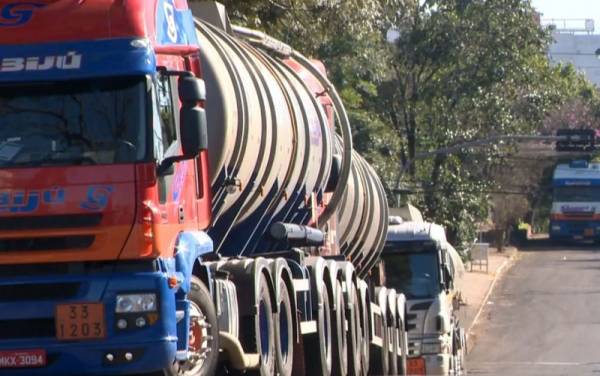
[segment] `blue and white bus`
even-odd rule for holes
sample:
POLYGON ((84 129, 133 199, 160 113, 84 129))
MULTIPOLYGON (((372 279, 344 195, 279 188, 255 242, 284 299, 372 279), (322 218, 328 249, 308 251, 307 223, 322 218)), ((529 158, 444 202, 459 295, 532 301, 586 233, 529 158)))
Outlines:
POLYGON ((600 240, 600 163, 589 163, 585 161, 574 161, 569 164, 561 164, 556 167, 553 179, 553 200, 550 218, 550 237, 552 241, 569 240, 600 240))

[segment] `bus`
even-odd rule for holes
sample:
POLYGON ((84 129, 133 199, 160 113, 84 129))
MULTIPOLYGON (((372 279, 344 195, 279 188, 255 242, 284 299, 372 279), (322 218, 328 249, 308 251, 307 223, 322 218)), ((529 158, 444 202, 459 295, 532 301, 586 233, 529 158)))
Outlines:
POLYGON ((555 241, 586 240, 600 241, 600 163, 591 163, 580 159, 567 164, 559 164, 554 171, 553 182, 553 199, 550 217, 550 240, 555 241))

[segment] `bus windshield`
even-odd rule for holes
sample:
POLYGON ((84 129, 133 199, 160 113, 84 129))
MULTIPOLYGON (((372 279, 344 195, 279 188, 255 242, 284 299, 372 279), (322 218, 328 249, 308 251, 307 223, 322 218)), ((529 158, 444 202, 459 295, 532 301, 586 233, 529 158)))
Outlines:
POLYGON ((554 202, 600 202, 600 186, 597 187, 593 186, 572 186, 570 187, 556 187, 554 190, 554 202))

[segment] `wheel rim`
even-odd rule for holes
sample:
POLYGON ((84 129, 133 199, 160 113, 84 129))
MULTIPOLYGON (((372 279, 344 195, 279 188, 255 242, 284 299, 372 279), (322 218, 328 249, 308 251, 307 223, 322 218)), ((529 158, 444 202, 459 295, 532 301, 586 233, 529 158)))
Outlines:
POLYGON ((179 375, 195 375, 201 370, 204 365, 209 352, 212 350, 211 343, 213 338, 210 333, 211 325, 198 305, 194 302, 190 302, 190 318, 189 341, 188 347, 189 349, 189 353, 188 360, 180 365, 178 372, 179 375))

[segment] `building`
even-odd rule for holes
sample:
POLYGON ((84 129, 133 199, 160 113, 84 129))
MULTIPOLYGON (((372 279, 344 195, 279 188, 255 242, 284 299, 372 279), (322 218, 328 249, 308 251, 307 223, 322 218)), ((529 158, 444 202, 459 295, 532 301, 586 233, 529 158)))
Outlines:
POLYGON ((600 34, 594 34, 595 29, 594 20, 590 19, 551 19, 547 20, 542 20, 542 25, 551 27, 554 41, 551 45, 548 53, 551 61, 556 64, 561 63, 572 63, 577 70, 585 74, 588 79, 600 88, 600 34))

